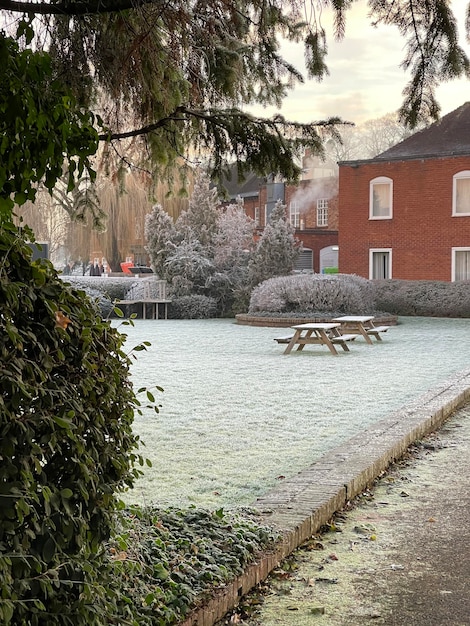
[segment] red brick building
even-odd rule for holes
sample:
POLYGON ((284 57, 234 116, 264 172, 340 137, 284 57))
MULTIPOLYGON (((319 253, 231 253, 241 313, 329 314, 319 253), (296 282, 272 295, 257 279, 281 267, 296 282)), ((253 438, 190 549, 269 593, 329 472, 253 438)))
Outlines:
POLYGON ((374 279, 392 278, 414 280, 422 279, 452 281, 470 279, 470 103, 466 103, 440 120, 372 159, 339 163, 339 271, 374 279))
POLYGON ((328 169, 322 168, 320 161, 315 168, 304 168, 311 173, 311 177, 301 180, 298 185, 289 185, 285 183, 250 175, 239 184, 234 170, 232 170, 232 178, 224 182, 228 202, 232 202, 239 196, 243 198, 245 213, 255 221, 260 234, 268 222, 270 213, 279 199, 286 205, 287 216, 295 228, 295 236, 303 243, 303 250, 296 269, 312 270, 320 273, 328 268, 337 268, 338 242, 338 180, 336 175, 328 169))

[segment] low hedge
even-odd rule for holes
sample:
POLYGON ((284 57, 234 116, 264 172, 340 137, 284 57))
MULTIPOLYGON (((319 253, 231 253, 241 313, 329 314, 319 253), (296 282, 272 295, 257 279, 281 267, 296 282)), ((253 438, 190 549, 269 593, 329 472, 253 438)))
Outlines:
POLYGON ((463 318, 470 317, 470 281, 450 282, 444 281, 391 279, 387 280, 373 281, 373 286, 376 308, 396 315, 463 318))

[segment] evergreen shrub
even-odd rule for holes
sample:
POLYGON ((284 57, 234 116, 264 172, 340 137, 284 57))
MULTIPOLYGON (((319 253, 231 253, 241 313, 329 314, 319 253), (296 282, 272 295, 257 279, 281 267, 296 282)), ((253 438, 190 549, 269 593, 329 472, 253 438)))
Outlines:
POLYGON ((470 281, 453 282, 420 280, 418 281, 391 279, 387 280, 373 281, 373 285, 377 307, 396 315, 413 316, 450 317, 460 318, 470 317, 470 281))
POLYGON ((273 278, 263 282, 254 289, 251 296, 248 313, 253 314, 261 312, 283 314, 289 313, 328 314, 362 314, 369 313, 375 310, 373 287, 369 280, 353 275, 338 274, 334 275, 314 274, 298 274, 273 278))
POLYGON ((100 317, 95 306, 83 293, 65 285, 49 262, 31 262, 31 251, 11 223, 4 223, 0 232, 0 534, 0 624, 92 626, 110 622, 114 589, 108 578, 109 562, 104 553, 103 543, 111 534, 119 492, 133 484, 143 460, 137 453, 138 439, 132 432, 134 410, 140 405, 129 381, 130 358, 122 351, 124 337, 100 317))
POLYGON ((171 319, 208 319, 216 316, 217 308, 217 302, 214 298, 202 295, 191 295, 174 298, 169 306, 168 317, 171 319))

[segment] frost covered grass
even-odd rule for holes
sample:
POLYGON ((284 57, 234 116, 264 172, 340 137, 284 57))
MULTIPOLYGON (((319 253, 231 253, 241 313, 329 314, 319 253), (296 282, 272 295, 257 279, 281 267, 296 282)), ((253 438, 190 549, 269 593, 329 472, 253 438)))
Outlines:
POLYGON ((143 341, 151 341, 148 352, 140 352, 131 370, 136 387, 160 385, 165 390, 157 399, 162 406, 159 416, 149 412, 135 418, 135 430, 147 444, 142 453, 154 463, 126 497, 127 501, 161 506, 227 508, 250 505, 258 496, 273 488, 283 476, 290 476, 305 468, 329 450, 469 365, 470 344, 469 319, 400 318, 400 323, 385 334, 383 342, 369 345, 359 338, 351 346, 351 351, 334 357, 323 346, 308 346, 301 352, 282 355, 284 347, 272 339, 286 334, 286 329, 243 326, 228 320, 136 320, 134 327, 124 327, 129 348, 143 341))

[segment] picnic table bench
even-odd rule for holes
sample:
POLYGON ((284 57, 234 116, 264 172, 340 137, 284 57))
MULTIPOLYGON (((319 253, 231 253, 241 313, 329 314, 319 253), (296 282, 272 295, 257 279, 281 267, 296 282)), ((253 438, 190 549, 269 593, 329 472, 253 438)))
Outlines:
POLYGON ((340 345, 344 351, 350 351, 347 342, 352 341, 358 336, 355 334, 342 334, 338 331, 341 327, 341 323, 333 323, 309 323, 292 326, 295 331, 291 336, 275 338, 276 342, 287 344, 284 354, 289 354, 296 345, 298 351, 302 350, 306 345, 315 344, 326 345, 332 354, 338 355, 335 345, 340 345))
POLYGON ((333 319, 334 322, 339 322, 341 325, 341 332, 348 331, 356 332, 362 336, 368 344, 372 344, 371 336, 375 337, 377 341, 382 341, 380 334, 387 331, 390 327, 385 325, 379 326, 374 326, 374 316, 366 316, 353 315, 349 316, 341 316, 333 319))

